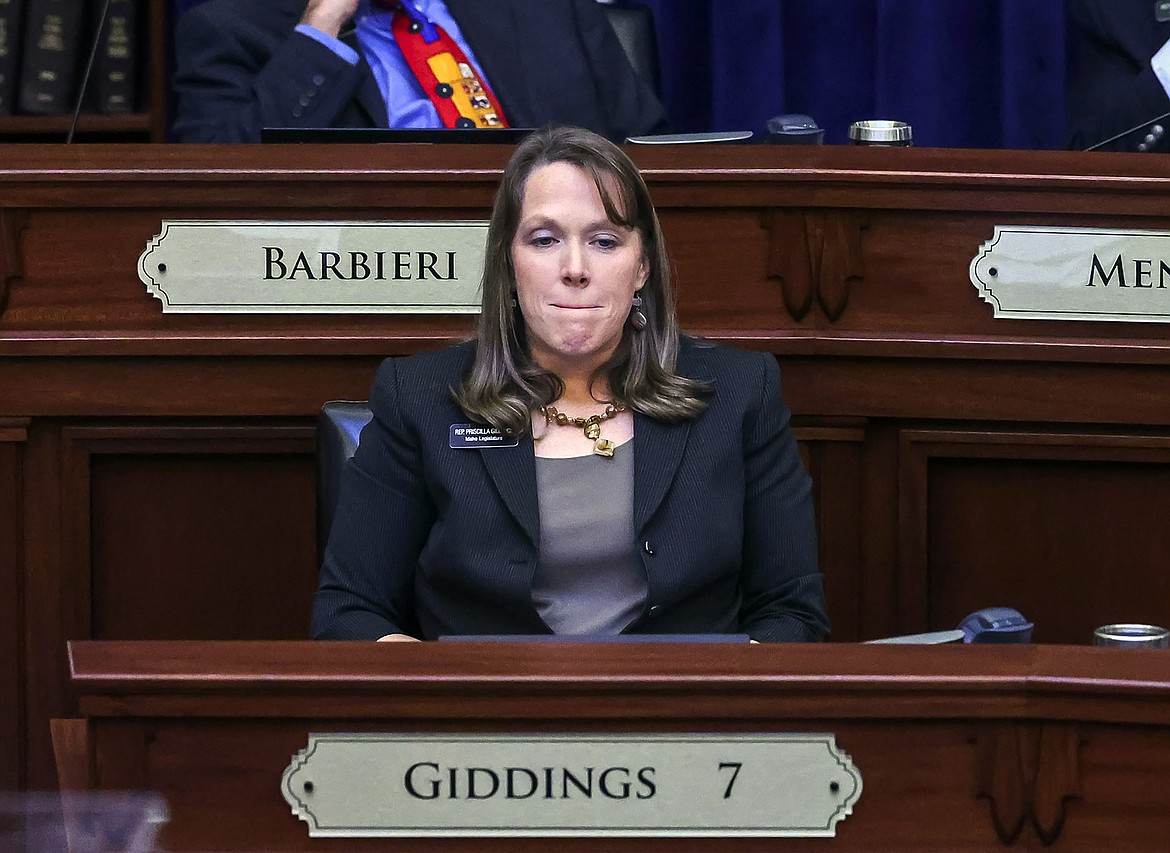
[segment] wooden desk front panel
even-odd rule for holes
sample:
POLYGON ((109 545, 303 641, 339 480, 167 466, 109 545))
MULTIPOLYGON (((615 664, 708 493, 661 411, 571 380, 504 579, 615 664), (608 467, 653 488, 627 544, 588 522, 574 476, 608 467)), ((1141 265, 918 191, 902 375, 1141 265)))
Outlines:
MULTIPOLYGON (((1168 182, 1153 160, 1121 158, 1103 178, 1085 172, 1102 164, 1063 154, 767 149, 635 151, 647 174, 675 261, 680 317, 691 331, 775 353, 814 484, 835 640, 849 640, 952 626, 968 611, 995 603, 1016 606, 1036 622, 1038 640, 1083 643, 1095 625, 1124 618, 1170 623, 1166 535, 1155 514, 1167 499, 1170 356, 1164 325, 995 321, 967 279, 967 265, 997 223, 1158 226, 1168 182)), ((13 578, 10 630, 0 635, 0 685, 15 685, 20 699, 0 709, 0 726, 28 744, 5 778, 36 787, 52 785, 45 720, 72 707, 61 673, 66 638, 298 638, 304 635, 315 573, 313 419, 324 400, 364 398, 380 357, 441 346, 471 330, 469 317, 165 315, 136 276, 137 257, 167 218, 406 220, 486 217, 506 150, 388 148, 384 163, 356 171, 368 148, 11 147, 0 175, 0 477, 0 578, 13 578)))
POLYGON ((1170 660, 1162 652, 1046 646, 897 647, 845 645, 780 647, 683 645, 391 644, 90 643, 74 645, 73 674, 88 725, 97 788, 145 788, 163 793, 173 813, 163 841, 170 850, 417 850, 420 841, 312 839, 280 796, 279 776, 311 732, 712 732, 831 732, 863 776, 864 789, 856 806, 831 839, 448 839, 423 842, 426 849, 449 851, 791 851, 986 851, 999 849, 1144 852, 1161 848, 1170 796, 1162 781, 1170 768, 1170 660))
MULTIPOLYGON (((363 841, 309 838, 306 824, 294 817, 280 793, 280 777, 294 754, 305 748, 310 732, 566 732, 704 732, 825 732, 824 719, 774 719, 765 726, 714 719, 707 725, 673 723, 492 720, 479 723, 441 721, 425 725, 343 718, 300 720, 168 720, 98 721, 93 727, 100 788, 150 790, 164 795, 173 817, 160 839, 167 850, 300 851, 304 850, 467 851, 488 850, 531 851, 735 851, 923 851, 992 850, 999 844, 987 803, 974 795, 979 751, 972 741, 970 725, 962 722, 914 722, 899 724, 836 722, 830 726, 839 748, 849 754, 863 775, 865 790, 854 814, 840 823, 835 839, 508 839, 504 841, 385 839, 363 841)), ((1150 826, 1138 825, 1128 830, 1150 838, 1150 826)), ((1063 848, 1093 853, 1104 848, 1073 845, 1063 848)), ((1126 740, 1123 753, 1133 756, 1136 743, 1126 740)))

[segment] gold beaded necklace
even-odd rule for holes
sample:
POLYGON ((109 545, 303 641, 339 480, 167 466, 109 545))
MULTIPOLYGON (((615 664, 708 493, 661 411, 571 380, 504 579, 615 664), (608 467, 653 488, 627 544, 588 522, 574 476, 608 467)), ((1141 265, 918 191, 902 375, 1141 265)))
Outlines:
POLYGON ((602 413, 588 416, 571 418, 551 405, 541 406, 539 411, 545 418, 547 424, 562 426, 573 426, 583 430, 584 436, 594 442, 593 453, 608 458, 612 458, 614 454, 614 442, 600 437, 601 424, 626 410, 626 406, 621 404, 608 404, 602 413))

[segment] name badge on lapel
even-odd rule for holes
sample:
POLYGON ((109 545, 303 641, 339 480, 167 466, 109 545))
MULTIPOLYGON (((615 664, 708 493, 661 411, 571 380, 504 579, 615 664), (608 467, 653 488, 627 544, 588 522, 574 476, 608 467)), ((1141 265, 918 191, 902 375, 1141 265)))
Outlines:
POLYGON ((472 449, 514 447, 518 445, 518 437, 507 435, 498 428, 477 424, 451 424, 449 432, 449 446, 453 449, 472 449))

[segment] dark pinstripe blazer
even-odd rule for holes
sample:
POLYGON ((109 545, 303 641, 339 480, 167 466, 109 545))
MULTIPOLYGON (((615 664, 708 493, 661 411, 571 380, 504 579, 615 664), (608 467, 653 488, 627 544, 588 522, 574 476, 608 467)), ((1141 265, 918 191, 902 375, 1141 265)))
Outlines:
MULTIPOLYGON (((397 631, 429 639, 446 634, 549 633, 532 602, 531 588, 538 555, 539 523, 533 444, 529 435, 513 448, 451 449, 449 425, 469 422, 446 390, 460 381, 474 356, 472 343, 438 352, 385 361, 379 370, 369 399, 374 416, 344 474, 338 509, 323 563, 313 611, 313 636, 324 639, 371 639, 397 631)), ((780 399, 779 372, 772 356, 684 341, 678 370, 685 375, 713 382, 715 390, 707 410, 691 423, 668 425, 635 413, 634 525, 649 589, 644 611, 627 630, 640 633, 746 633, 761 641, 816 641, 828 633, 808 477, 788 426, 789 412, 780 399)))
MULTIPOLYGON (((191 9, 178 22, 174 44, 175 137, 182 142, 255 142, 263 127, 386 127, 387 109, 372 72, 364 59, 353 67, 317 41, 293 31, 306 7, 306 0, 210 0, 191 9)), ((445 0, 513 127, 536 127, 552 122, 580 125, 619 141, 630 135, 664 132, 670 128, 662 104, 630 64, 603 10, 592 0, 445 0)), ((361 54, 361 48, 352 32, 342 39, 361 54)))

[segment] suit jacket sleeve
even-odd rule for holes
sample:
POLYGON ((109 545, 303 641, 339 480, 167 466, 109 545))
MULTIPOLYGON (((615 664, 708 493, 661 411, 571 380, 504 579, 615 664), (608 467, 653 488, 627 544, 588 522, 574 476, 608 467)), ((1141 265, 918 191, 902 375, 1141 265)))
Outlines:
POLYGON ((253 20, 230 3, 214 2, 193 8, 180 19, 176 29, 174 90, 176 109, 173 132, 180 142, 234 143, 259 141, 261 127, 332 127, 354 97, 367 72, 362 62, 354 67, 316 40, 295 32, 296 16, 277 22, 253 20))
MULTIPOLYGON (((1117 151, 1138 151, 1156 117, 1170 111, 1170 100, 1151 67, 1150 60, 1170 34, 1170 24, 1154 22, 1150 4, 1119 3, 1115 0, 1070 0, 1068 11, 1071 24, 1072 55, 1076 64, 1076 71, 1070 84, 1068 106, 1070 134, 1068 148, 1081 151, 1135 126, 1141 127, 1100 149, 1117 151)), ((1170 151, 1170 132, 1158 139, 1150 150, 1170 151)))
POLYGON ((420 553, 434 524, 435 512, 424 478, 420 437, 402 420, 396 362, 391 359, 380 366, 369 400, 373 418, 362 434, 359 447, 344 473, 334 524, 326 550, 313 607, 311 634, 316 639, 373 640, 390 633, 403 633, 419 636, 414 603, 415 573, 420 553))
POLYGON ((826 639, 830 624, 826 614, 822 575, 819 570, 811 484, 789 426, 790 412, 781 400, 779 370, 774 357, 762 355, 761 395, 755 408, 744 420, 744 471, 745 475, 741 629, 759 641, 812 642, 826 639))

